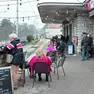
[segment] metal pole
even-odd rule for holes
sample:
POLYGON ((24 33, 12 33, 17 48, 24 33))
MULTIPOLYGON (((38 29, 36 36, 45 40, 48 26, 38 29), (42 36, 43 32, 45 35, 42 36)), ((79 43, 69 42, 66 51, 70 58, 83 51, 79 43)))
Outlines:
POLYGON ((17 4, 16 13, 17 14, 16 17, 16 33, 18 36, 18 29, 19 19, 18 15, 19 17, 19 7, 18 0, 17 0, 17 4))

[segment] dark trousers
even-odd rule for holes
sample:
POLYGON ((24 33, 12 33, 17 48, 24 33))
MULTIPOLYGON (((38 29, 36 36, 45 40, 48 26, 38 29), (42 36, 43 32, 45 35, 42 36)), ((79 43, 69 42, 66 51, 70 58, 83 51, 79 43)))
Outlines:
POLYGON ((92 58, 93 48, 91 47, 89 51, 89 57, 92 58))
MULTIPOLYGON (((43 79, 41 77, 41 73, 38 73, 39 79, 39 80, 43 79)), ((48 82, 48 78, 49 73, 47 74, 48 73, 44 73, 46 74, 46 79, 48 82)))

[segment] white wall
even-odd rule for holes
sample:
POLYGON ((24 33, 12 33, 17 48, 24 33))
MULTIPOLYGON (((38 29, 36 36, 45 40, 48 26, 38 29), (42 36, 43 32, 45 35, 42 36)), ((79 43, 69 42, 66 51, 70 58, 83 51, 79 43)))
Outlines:
POLYGON ((58 28, 52 29, 47 28, 45 31, 46 33, 46 37, 48 38, 52 38, 52 37, 57 35, 61 35, 62 33, 60 28, 56 29, 58 28))
POLYGON ((78 36, 78 43, 77 48, 77 52, 80 52, 81 44, 81 36, 83 32, 88 32, 86 33, 92 34, 92 35, 94 39, 94 19, 88 18, 90 17, 86 14, 82 16, 81 14, 79 15, 78 16, 78 17, 73 20, 72 29, 72 33, 73 31, 72 36, 73 37, 74 36, 78 36))

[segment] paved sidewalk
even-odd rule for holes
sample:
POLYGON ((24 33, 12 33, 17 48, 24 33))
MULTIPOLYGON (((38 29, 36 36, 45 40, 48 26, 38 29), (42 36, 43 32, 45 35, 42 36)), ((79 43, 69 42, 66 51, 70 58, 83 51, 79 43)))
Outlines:
POLYGON ((66 76, 63 75, 61 68, 60 68, 59 72, 60 76, 60 78, 61 79, 57 80, 57 76, 52 71, 52 79, 53 81, 51 82, 51 86, 52 87, 48 88, 48 83, 44 81, 45 79, 45 75, 44 77, 43 75, 44 79, 43 82, 40 82, 36 81, 35 84, 34 88, 32 88, 32 79, 27 76, 26 77, 26 82, 25 87, 19 87, 17 91, 15 91, 15 94, 94 94, 94 59, 89 60, 85 61, 80 61, 80 56, 67 56, 66 60, 64 64, 64 68, 66 73, 66 76))

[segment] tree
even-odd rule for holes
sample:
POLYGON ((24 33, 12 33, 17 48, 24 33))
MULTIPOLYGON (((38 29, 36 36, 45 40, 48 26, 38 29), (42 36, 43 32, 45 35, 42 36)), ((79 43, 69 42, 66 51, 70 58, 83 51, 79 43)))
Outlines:
POLYGON ((25 23, 20 25, 19 26, 19 33, 18 33, 21 40, 26 40, 26 39, 28 35, 32 35, 34 38, 34 32, 36 31, 36 27, 35 29, 34 25, 29 25, 25 23))
MULTIPOLYGON (((0 24, 0 41, 3 40, 8 40, 9 39, 8 35, 11 33, 13 33, 13 31, 16 31, 16 25, 11 22, 11 21, 7 19, 3 19, 0 24)), ((34 34, 35 36, 37 31, 35 26, 33 25, 29 25, 25 23, 23 24, 19 24, 19 29, 18 34, 19 38, 23 41, 26 40, 26 39, 28 35, 32 35, 34 38, 34 34)))
POLYGON ((12 30, 16 29, 14 27, 14 25, 10 20, 4 19, 1 21, 0 30, 0 40, 8 40, 8 35, 14 31, 12 30))
MULTIPOLYGON (((35 26, 34 25, 29 25, 28 27, 30 33, 31 31, 31 34, 35 37, 37 37, 37 30, 35 26)), ((29 35, 29 34, 28 33, 28 35, 29 35)))

